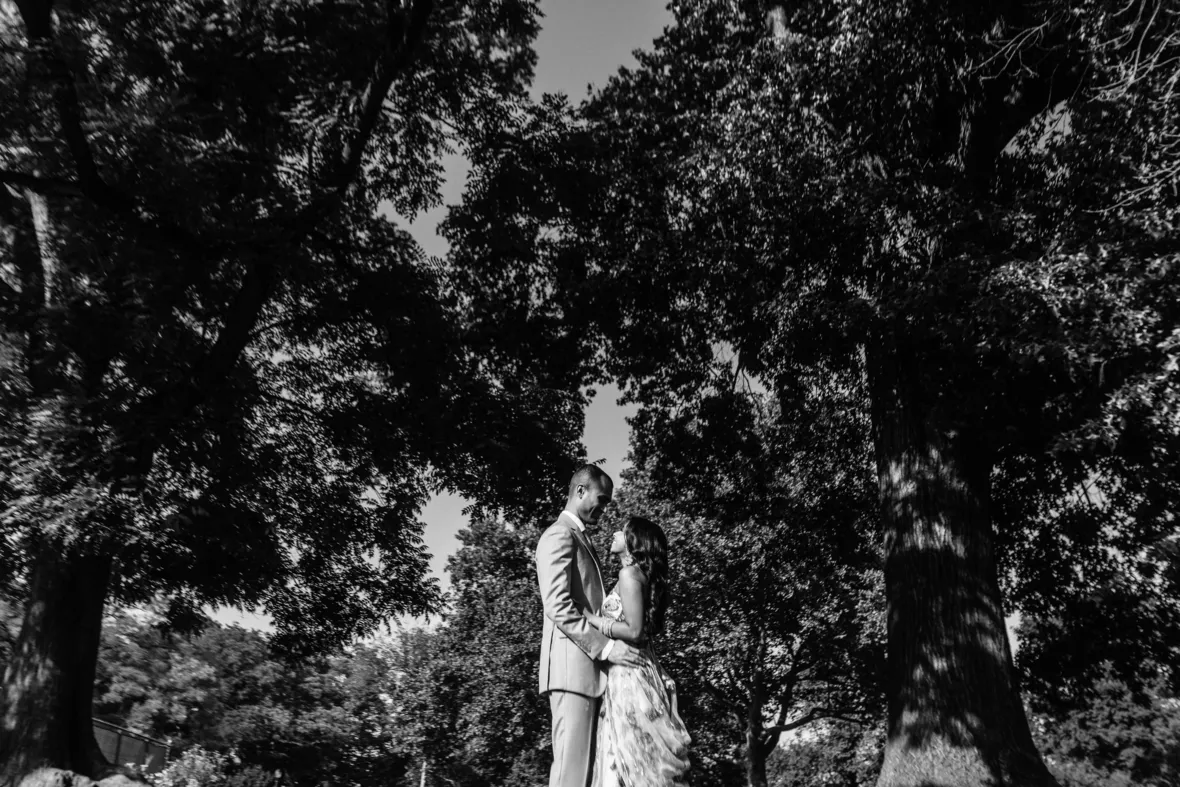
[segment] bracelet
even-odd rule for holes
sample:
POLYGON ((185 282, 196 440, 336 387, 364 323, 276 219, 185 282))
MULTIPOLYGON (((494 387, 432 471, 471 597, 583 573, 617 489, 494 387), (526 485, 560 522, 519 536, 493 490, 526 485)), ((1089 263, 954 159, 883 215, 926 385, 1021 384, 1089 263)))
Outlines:
POLYGON ((614 620, 610 620, 608 624, 606 634, 608 637, 613 639, 613 626, 614 620))

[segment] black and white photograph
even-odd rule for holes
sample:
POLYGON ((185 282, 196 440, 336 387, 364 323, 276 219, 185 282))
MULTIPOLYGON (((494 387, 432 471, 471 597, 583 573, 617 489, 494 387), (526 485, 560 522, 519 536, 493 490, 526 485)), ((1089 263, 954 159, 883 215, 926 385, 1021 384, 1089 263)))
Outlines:
POLYGON ((0 787, 1180 787, 1180 0, 793 0, 0 0, 0 787))

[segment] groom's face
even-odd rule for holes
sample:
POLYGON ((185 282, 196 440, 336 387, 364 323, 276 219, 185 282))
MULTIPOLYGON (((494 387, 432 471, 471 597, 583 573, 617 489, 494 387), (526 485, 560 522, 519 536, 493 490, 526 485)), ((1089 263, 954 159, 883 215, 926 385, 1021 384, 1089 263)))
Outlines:
POLYGON ((613 494, 613 484, 608 480, 601 485, 592 484, 578 487, 579 497, 577 515, 582 522, 588 525, 597 525, 602 514, 611 501, 613 494))

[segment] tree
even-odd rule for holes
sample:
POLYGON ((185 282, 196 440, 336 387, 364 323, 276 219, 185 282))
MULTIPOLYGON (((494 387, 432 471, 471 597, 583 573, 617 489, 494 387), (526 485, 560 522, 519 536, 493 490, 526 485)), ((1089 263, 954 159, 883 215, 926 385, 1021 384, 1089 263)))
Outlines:
POLYGON ((1067 570, 1051 563, 1017 587, 1027 598, 1019 633, 1021 645, 1017 661, 1036 708, 1062 711, 1085 704, 1099 684, 1116 680, 1136 694, 1155 684, 1175 697, 1180 688, 1177 658, 1180 653, 1180 596, 1161 579, 1150 550, 1136 549, 1133 541, 1112 545, 1106 542, 1117 530, 1103 526, 1104 533, 1091 531, 1090 544, 1071 544, 1081 555, 1067 570))
POLYGON ((192 636, 169 635, 161 629, 162 615, 119 611, 105 625, 96 683, 95 712, 99 717, 171 742, 175 756, 195 747, 200 751, 232 757, 239 763, 238 770, 281 771, 284 782, 297 785, 342 784, 361 786, 388 783, 404 771, 407 764, 392 748, 393 734, 385 699, 390 689, 388 653, 379 643, 356 645, 345 651, 299 659, 284 657, 258 632, 212 624, 192 636))
POLYGON ((771 787, 800 787, 816 785, 846 787, 867 787, 875 783, 884 746, 884 729, 879 726, 868 728, 853 725, 833 724, 779 747, 768 762, 771 787))
POLYGON ((468 764, 458 759, 457 754, 461 746, 456 732, 458 717, 461 712, 461 675, 450 663, 441 647, 441 638, 437 632, 420 629, 402 631, 397 646, 395 665, 395 689, 392 694, 391 719, 398 732, 394 741, 395 751, 414 765, 404 781, 405 787, 427 780, 430 785, 448 783, 467 784, 473 782, 474 776, 468 764))
POLYGON ((767 760, 784 733, 812 729, 824 720, 839 719, 855 726, 878 719, 883 626, 874 597, 879 590, 879 558, 871 539, 874 502, 865 419, 848 406, 861 395, 854 380, 832 378, 826 388, 812 388, 795 409, 779 412, 775 400, 752 391, 713 389, 669 412, 644 411, 633 423, 632 456, 635 468, 625 474, 614 522, 636 513, 657 520, 669 536, 674 582, 667 634, 655 646, 678 683, 686 722, 694 736, 694 759, 721 784, 725 768, 712 763, 736 758, 750 787, 767 787, 767 760))
POLYGON ((1161 508, 1174 508, 1177 346, 1176 192, 1150 185, 1174 158, 1175 113, 1158 70, 1142 80, 1115 79, 1145 51, 1170 68, 1177 39, 1151 19, 1175 15, 1169 4, 1147 2, 1121 10, 1102 4, 901 5, 890 3, 773 5, 702 0, 675 5, 676 25, 573 116, 559 119, 541 107, 488 144, 462 211, 452 218, 455 242, 491 246, 477 224, 550 229, 504 255, 504 266, 524 261, 546 282, 534 289, 551 297, 525 309, 539 321, 547 308, 587 295, 564 319, 602 347, 602 373, 622 380, 639 403, 658 406, 715 378, 714 349, 729 344, 741 368, 764 381, 789 405, 808 370, 865 368, 886 558, 888 741, 879 785, 1051 784, 1028 728, 1009 649, 997 560, 995 500, 1006 497, 1004 468, 1037 468, 1039 510, 1101 469, 1133 493, 1120 502, 1143 537, 1174 529, 1161 508), (533 178, 529 200, 498 197, 503 186, 533 178), (544 178, 574 171, 560 188, 544 178), (544 207, 571 190, 577 197, 544 207))
POLYGON ((460 730, 464 758, 480 764, 481 783, 517 787, 536 784, 547 779, 550 762, 550 719, 547 699, 537 693, 537 671, 542 615, 534 558, 537 537, 559 505, 556 499, 537 519, 512 523, 485 518, 473 520, 470 527, 459 534, 462 546, 447 563, 452 585, 451 610, 446 619, 444 642, 449 655, 463 664, 467 677, 460 730))
POLYGON ((1033 718, 1038 741, 1062 783, 1071 787, 1120 787, 1127 785, 1162 786, 1175 783, 1180 771, 1180 706, 1174 697, 1168 697, 1161 683, 1132 690, 1109 666, 1083 701, 1037 714, 1033 718))
POLYGON ((428 582, 417 514, 431 490, 453 489, 488 507, 526 507, 577 454, 581 392, 566 370, 534 365, 525 370, 475 356, 476 341, 443 275, 400 228, 377 214, 384 205, 406 216, 437 200, 438 156, 523 92, 531 72, 537 8, 532 3, 397 1, 346 4, 187 2, 61 4, 26 0, 0 5, 3 93, 19 99, 0 123, 0 273, 0 511, 0 575, 21 577, 28 602, 0 697, 0 784, 45 764, 93 775, 103 770, 90 731, 91 699, 104 603, 167 596, 173 625, 191 625, 204 604, 264 605, 276 620, 279 646, 323 651, 398 613, 421 613, 438 605, 437 589, 428 582))
MULTIPOLYGON (((674 601, 666 635, 656 646, 662 660, 679 681, 681 706, 693 736, 694 784, 731 784, 735 777, 766 785, 766 760, 783 732, 809 728, 826 719, 866 721, 880 715, 878 692, 882 631, 874 595, 879 590, 878 557, 868 538, 874 502, 865 419, 853 405, 864 392, 854 378, 834 376, 808 390, 800 407, 779 415, 774 401, 751 391, 709 390, 700 398, 633 424, 633 472, 629 472, 599 535, 604 556, 611 525, 634 513, 655 517, 673 540, 674 601)), ((398 678, 394 720, 403 753, 422 762, 429 780, 467 784, 533 784, 543 779, 548 758, 548 714, 535 689, 540 604, 532 561, 536 530, 479 517, 460 536, 463 546, 450 562, 453 590, 445 623, 432 633, 416 633, 404 640, 407 668, 398 678)))
POLYGON ((0 663, 6 664, 11 655, 12 648, 19 630, 19 611, 16 604, 4 594, 0 592, 0 663))
POLYGON ((539 532, 524 522, 512 527, 497 518, 477 517, 458 535, 462 545, 448 563, 452 584, 449 609, 440 628, 428 635, 415 634, 428 642, 424 657, 412 664, 399 684, 394 724, 405 753, 425 763, 429 777, 459 784, 523 787, 545 780, 549 765, 550 723, 547 701, 537 693, 537 662, 542 612, 532 555, 539 532))

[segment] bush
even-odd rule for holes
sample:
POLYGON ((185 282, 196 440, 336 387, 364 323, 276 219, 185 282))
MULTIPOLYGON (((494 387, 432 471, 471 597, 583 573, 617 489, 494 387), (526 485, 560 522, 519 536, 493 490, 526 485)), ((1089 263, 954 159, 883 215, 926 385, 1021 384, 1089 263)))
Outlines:
POLYGON ((884 747, 884 727, 881 723, 862 726, 852 724, 833 723, 817 725, 813 732, 789 743, 780 744, 767 761, 768 780, 772 787, 870 787, 876 783, 884 747))
POLYGON ((235 763, 230 755, 209 751, 199 746, 195 746, 186 750, 179 758, 168 765, 165 769, 147 777, 154 787, 228 787, 229 771, 235 763))
POLYGON ((1108 672, 1105 679, 1099 681, 1081 706, 1059 711, 1036 714, 1031 721, 1038 746, 1062 787, 1169 787, 1180 783, 1180 702, 1166 697, 1161 685, 1136 693, 1108 672))

